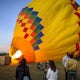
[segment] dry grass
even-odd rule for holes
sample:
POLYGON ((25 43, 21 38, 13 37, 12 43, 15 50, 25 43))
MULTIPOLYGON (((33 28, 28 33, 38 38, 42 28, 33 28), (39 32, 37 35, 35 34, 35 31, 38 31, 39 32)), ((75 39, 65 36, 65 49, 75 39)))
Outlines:
MULTIPOLYGON (((0 80, 17 80, 15 78, 15 74, 16 66, 18 65, 3 65, 5 66, 0 66, 0 80)), ((37 70, 37 65, 34 63, 30 63, 32 64, 28 64, 30 69, 30 72, 32 80, 42 80, 43 72, 44 71, 41 71, 37 70)), ((59 71, 59 79, 57 80, 65 80, 65 74, 64 69, 61 63, 56 63, 56 65, 59 71)), ((78 75, 78 79, 76 80, 80 80, 80 61, 79 63, 78 72, 77 77, 78 75)))

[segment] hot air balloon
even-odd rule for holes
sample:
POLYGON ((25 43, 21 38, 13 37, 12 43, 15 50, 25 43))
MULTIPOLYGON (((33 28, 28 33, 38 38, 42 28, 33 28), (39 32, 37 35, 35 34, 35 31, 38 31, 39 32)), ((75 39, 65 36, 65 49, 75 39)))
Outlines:
POLYGON ((69 52, 75 56, 73 57, 76 57, 80 55, 80 6, 75 2, 77 1, 71 0, 57 0, 59 1, 53 0, 32 0, 32 2, 31 2, 21 10, 16 21, 16 23, 12 40, 10 48, 10 50, 9 54, 13 60, 18 61, 19 61, 21 57, 24 57, 27 61, 28 62, 44 62, 48 60, 53 60, 57 62, 60 62, 62 58, 65 54, 67 52, 69 52), (15 56, 19 55, 18 56, 18 57, 15 56))

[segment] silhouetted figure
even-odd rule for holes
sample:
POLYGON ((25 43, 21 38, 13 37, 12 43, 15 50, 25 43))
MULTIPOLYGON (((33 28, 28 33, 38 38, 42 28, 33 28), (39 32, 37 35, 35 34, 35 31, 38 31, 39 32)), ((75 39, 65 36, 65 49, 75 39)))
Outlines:
POLYGON ((29 69, 28 65, 26 64, 26 60, 24 59, 23 58, 18 66, 17 65, 16 72, 16 76, 15 74, 16 80, 24 80, 24 76, 27 76, 29 78, 26 80, 30 79, 28 80, 31 80, 29 69))

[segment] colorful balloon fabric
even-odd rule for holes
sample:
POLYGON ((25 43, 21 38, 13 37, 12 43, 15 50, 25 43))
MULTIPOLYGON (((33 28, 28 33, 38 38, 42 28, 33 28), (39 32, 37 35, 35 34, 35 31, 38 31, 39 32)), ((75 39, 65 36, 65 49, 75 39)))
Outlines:
MULTIPOLYGON (((75 56, 73 57, 77 57, 80 56, 80 6, 73 0, 57 0, 59 1, 53 0, 32 0, 28 5, 23 8, 18 16, 16 23, 13 37, 12 42, 10 48, 9 56, 13 56, 14 54, 17 50, 21 50, 21 51, 23 55, 22 55, 27 61, 28 62, 43 62, 49 60, 53 60, 57 62, 59 62, 63 59, 62 58, 66 53, 67 52, 71 52, 69 53, 75 56)), ((18 58, 17 60, 19 60, 18 58)))

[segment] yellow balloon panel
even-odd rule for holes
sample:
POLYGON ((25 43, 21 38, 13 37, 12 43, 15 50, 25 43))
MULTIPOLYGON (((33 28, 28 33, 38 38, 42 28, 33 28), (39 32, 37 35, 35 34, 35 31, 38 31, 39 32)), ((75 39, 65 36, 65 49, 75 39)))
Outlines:
POLYGON ((49 60, 60 61, 67 51, 71 53, 73 52, 77 52, 78 49, 76 49, 76 44, 79 43, 80 33, 80 12, 79 7, 80 6, 76 5, 76 2, 71 0, 57 0, 59 1, 53 0, 33 0, 33 1, 23 8, 18 16, 18 18, 16 22, 14 33, 10 49, 10 56, 13 56, 14 52, 18 50, 17 49, 21 50, 23 55, 21 56, 24 56, 28 62, 41 62, 49 60))

